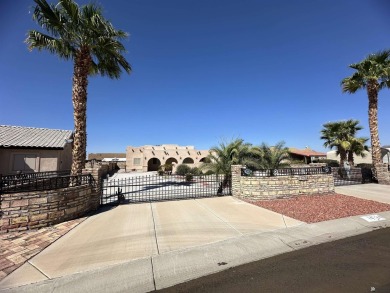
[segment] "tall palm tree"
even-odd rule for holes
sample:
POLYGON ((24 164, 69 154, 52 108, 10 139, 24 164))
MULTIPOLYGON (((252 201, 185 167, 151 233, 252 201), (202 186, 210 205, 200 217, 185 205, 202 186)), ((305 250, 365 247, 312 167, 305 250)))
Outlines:
MULTIPOLYGON (((322 134, 321 139, 325 140, 324 145, 325 147, 329 147, 331 149, 335 148, 338 155, 340 155, 340 166, 344 166, 344 162, 348 159, 347 157, 351 148, 351 143, 354 142, 355 144, 364 138, 359 139, 355 138, 357 131, 363 129, 358 120, 350 119, 346 121, 329 122, 324 124, 320 134, 322 134)), ((351 156, 353 161, 353 150, 351 156)))
POLYGON ((263 169, 276 169, 290 166, 286 161, 289 157, 289 148, 285 147, 285 143, 282 141, 271 147, 266 144, 267 143, 263 143, 258 147, 256 149, 260 155, 257 157, 256 164, 256 168, 263 169))
POLYGON ((368 112, 371 143, 372 160, 374 168, 375 169, 376 164, 381 163, 381 153, 379 136, 378 131, 378 94, 381 89, 390 87, 390 51, 386 50, 369 55, 367 58, 358 63, 348 66, 356 71, 350 76, 343 79, 341 83, 342 87, 342 91, 353 94, 360 89, 366 89, 368 97, 368 112))
POLYGON ((130 74, 131 67, 122 54, 126 51, 121 41, 129 35, 123 31, 115 29, 110 22, 103 17, 101 8, 93 4, 90 4, 80 7, 72 0, 59 0, 58 5, 48 4, 46 0, 33 0, 36 4, 33 15, 33 20, 47 32, 46 34, 35 30, 29 30, 26 42, 30 49, 46 50, 66 60, 72 59, 74 64, 72 95, 74 114, 74 127, 73 160, 71 170, 72 175, 80 174, 85 165, 86 153, 86 116, 87 96, 88 76, 98 74, 112 78, 119 78, 123 70, 130 74))

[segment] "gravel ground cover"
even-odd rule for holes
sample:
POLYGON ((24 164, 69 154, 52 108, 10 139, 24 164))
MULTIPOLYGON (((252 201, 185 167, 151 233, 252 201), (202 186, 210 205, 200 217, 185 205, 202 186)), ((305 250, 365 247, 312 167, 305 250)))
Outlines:
POLYGON ((312 223, 353 216, 376 213, 386 211, 390 211, 390 204, 382 203, 370 200, 366 200, 349 196, 332 193, 334 194, 297 196, 291 198, 271 200, 247 201, 253 204, 276 212, 307 223, 312 223))

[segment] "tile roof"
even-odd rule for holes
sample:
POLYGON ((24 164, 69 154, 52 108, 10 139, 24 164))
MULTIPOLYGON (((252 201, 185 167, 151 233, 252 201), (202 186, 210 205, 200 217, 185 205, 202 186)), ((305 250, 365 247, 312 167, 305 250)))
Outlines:
POLYGON ((63 148, 67 142, 64 140, 71 138, 72 134, 72 130, 61 130, 53 129, 39 128, 16 126, 0 125, 0 147, 25 147, 48 148, 63 148))
POLYGON ((300 149, 290 148, 289 151, 290 153, 299 155, 309 157, 318 157, 322 156, 326 157, 326 153, 318 152, 310 149, 298 150, 300 149))

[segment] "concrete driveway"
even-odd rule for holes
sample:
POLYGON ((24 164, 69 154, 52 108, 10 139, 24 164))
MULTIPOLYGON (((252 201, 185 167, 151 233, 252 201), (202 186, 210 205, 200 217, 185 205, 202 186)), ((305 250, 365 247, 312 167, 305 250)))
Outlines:
POLYGON ((364 199, 372 200, 384 203, 390 204, 390 185, 384 185, 371 183, 369 184, 361 184, 345 186, 335 187, 335 192, 341 194, 352 196, 364 199))
POLYGON ((125 205, 118 206, 110 210, 103 211, 89 218, 26 263, 0 282, 0 288, 6 288, 69 275, 134 260, 208 244, 255 233, 271 231, 300 225, 304 223, 279 214, 247 203, 232 197, 221 197, 125 205))

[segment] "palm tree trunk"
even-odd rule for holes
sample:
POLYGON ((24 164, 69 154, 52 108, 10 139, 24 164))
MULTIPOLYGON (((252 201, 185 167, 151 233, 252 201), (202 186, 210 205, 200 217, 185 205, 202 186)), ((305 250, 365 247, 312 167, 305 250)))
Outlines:
POLYGON ((354 166, 354 156, 353 151, 348 151, 348 156, 347 154, 348 162, 351 167, 354 166))
POLYGON ((340 167, 344 168, 344 163, 347 158, 347 154, 345 150, 341 148, 339 149, 340 157, 340 167))
POLYGON ((371 140, 371 144, 372 160, 374 169, 378 163, 381 163, 381 157, 380 144, 378 130, 378 95, 379 85, 376 80, 370 80, 367 85, 367 90, 369 102, 369 108, 368 112, 369 120, 369 124, 371 140))
POLYGON ((85 166, 86 154, 86 119, 87 97, 88 75, 92 60, 88 48, 82 47, 75 57, 74 68, 72 92, 72 98, 74 113, 74 129, 73 158, 71 170, 71 175, 80 175, 85 166))

